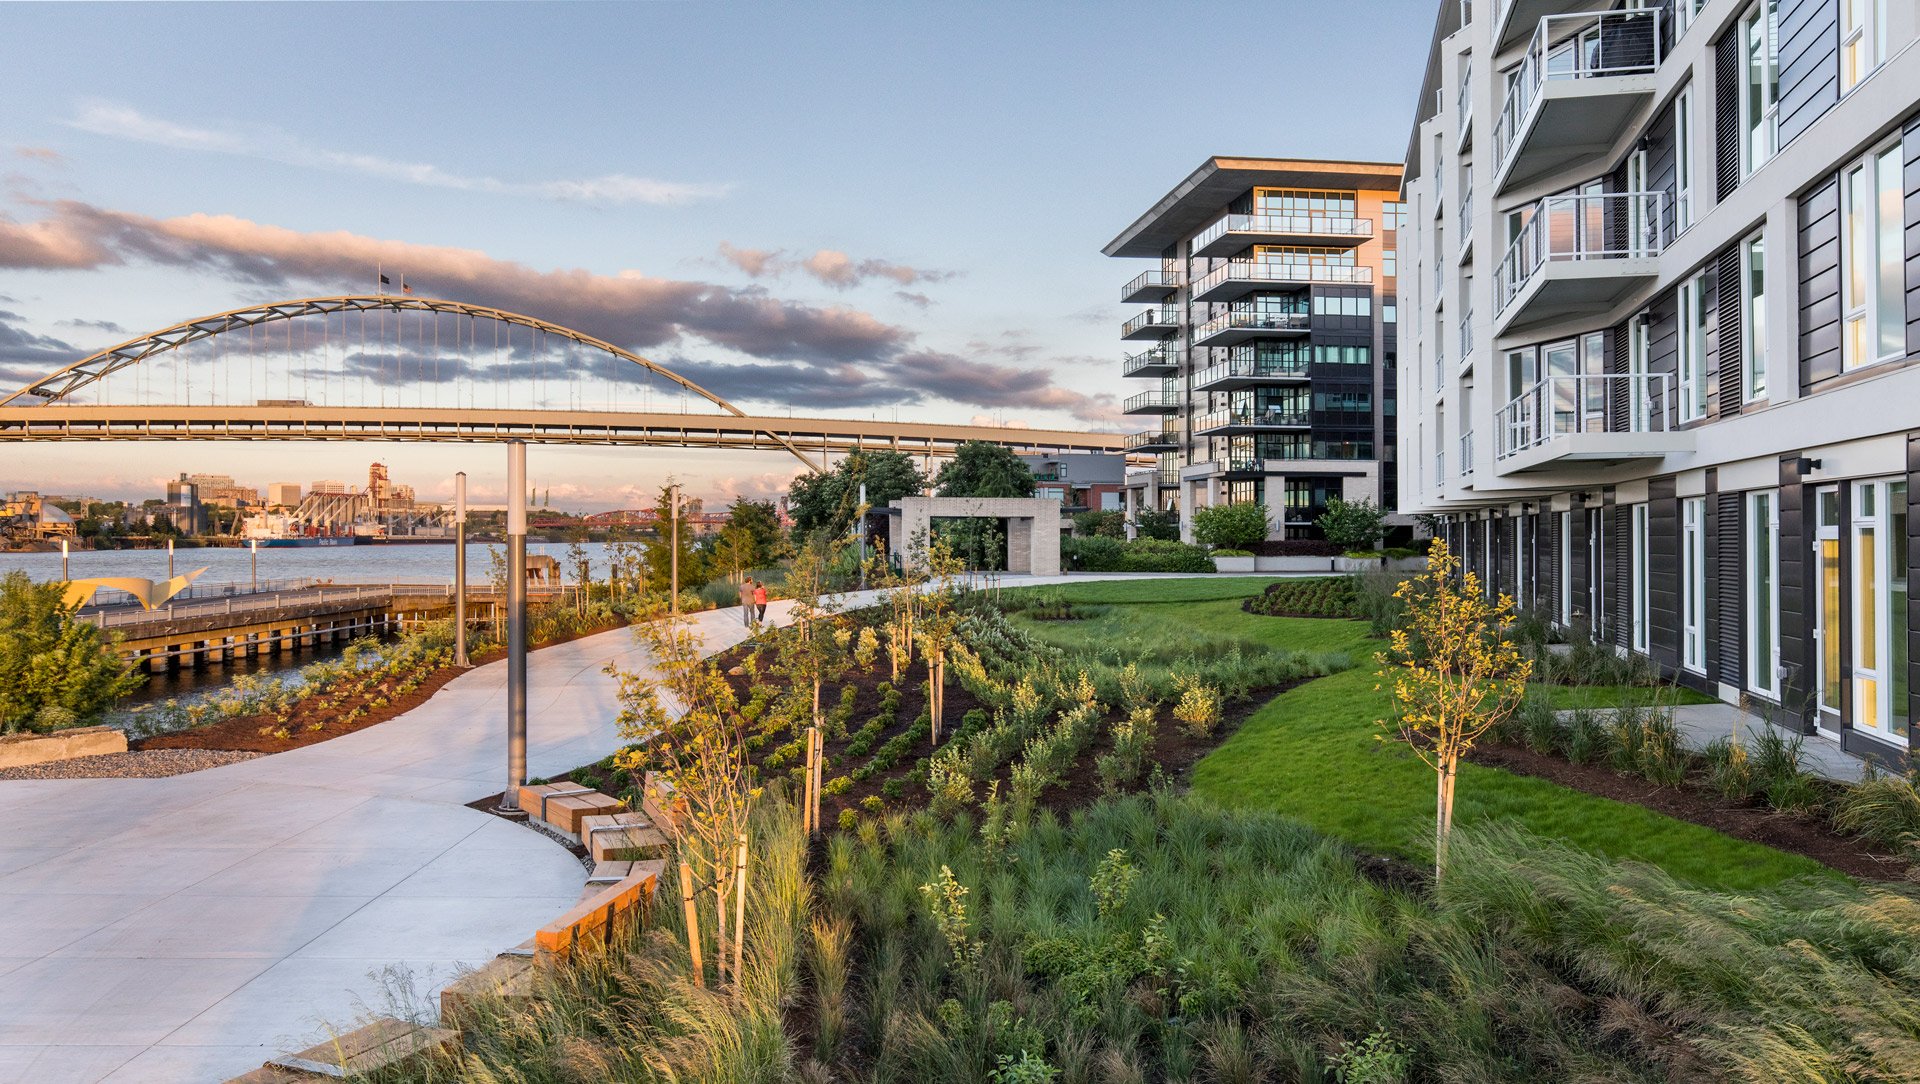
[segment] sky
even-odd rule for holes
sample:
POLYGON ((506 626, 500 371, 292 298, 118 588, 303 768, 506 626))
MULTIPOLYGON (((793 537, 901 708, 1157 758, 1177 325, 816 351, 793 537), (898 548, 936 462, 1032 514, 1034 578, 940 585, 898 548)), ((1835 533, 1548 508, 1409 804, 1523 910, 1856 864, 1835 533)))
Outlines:
MULTIPOLYGON (((1102 257, 1100 248, 1211 154, 1397 160, 1404 151, 1437 0, 1267 0, 1255 3, 816 3, 5 5, 8 59, 0 78, 0 394, 115 342, 183 320, 267 300, 373 290, 376 266, 405 274, 417 293, 524 311, 633 349, 755 412, 1122 430, 1119 323, 1118 287, 1146 265, 1102 257)), ((428 498, 449 496, 453 471, 467 470, 478 502, 503 498, 505 453, 492 445, 224 444, 4 446, 0 488, 139 499, 179 472, 230 472, 246 483, 362 478, 376 457, 428 498)), ((529 477, 560 508, 588 511, 644 505, 668 475, 710 500, 778 493, 799 465, 781 455, 689 449, 533 449, 529 477)))

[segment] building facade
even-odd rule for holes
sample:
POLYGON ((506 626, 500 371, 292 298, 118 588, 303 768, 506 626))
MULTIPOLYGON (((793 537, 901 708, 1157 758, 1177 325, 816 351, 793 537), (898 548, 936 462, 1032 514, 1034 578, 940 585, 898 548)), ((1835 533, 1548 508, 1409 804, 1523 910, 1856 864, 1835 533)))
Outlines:
POLYGON ((1120 455, 1082 454, 1068 453, 1052 455, 1018 457, 1031 469, 1036 483, 1035 496, 1055 498, 1060 501, 1063 514, 1070 516, 1081 512, 1121 510, 1126 478, 1126 458, 1120 455))
POLYGON ((1439 531, 1489 585, 1555 621, 1651 659, 1683 682, 1890 763, 1905 759, 1918 682, 1910 556, 1920 541, 1908 508, 1920 498, 1920 156, 1920 8, 1908 0, 1675 0, 1631 6, 1531 0, 1442 4, 1409 151, 1403 195, 1411 221, 1400 235, 1402 342, 1399 387, 1412 409, 1399 427, 1401 509, 1436 516, 1439 531))
POLYGON ((1127 440, 1129 452, 1155 454, 1155 468, 1129 473, 1124 502, 1130 522, 1141 509, 1177 510, 1187 539, 1195 507, 1259 501, 1270 509, 1272 538, 1318 537, 1315 522, 1332 496, 1395 506, 1395 237, 1405 213, 1399 199, 1401 166, 1385 163, 1215 157, 1209 159, 1103 249, 1108 256, 1150 260, 1151 266, 1121 288, 1122 303, 1148 305, 1123 323, 1123 377, 1147 382, 1124 402, 1124 411, 1150 422, 1127 440))

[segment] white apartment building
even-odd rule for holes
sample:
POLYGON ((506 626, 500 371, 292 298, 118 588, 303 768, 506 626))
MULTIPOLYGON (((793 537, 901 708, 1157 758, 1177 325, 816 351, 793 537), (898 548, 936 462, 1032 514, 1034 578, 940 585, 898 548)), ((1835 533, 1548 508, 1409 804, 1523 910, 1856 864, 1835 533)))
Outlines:
POLYGON ((1751 700, 1781 719, 1890 764, 1906 759, 1919 684, 1912 642, 1920 623, 1911 584, 1920 528, 1908 513, 1920 494, 1920 143, 1920 4, 1912 0, 1668 0, 1662 3, 1579 4, 1549 0, 1448 0, 1441 6, 1407 159, 1403 194, 1411 219, 1400 240, 1400 510, 1437 516, 1440 532, 1494 590, 1654 661, 1686 683, 1728 701, 1751 700))

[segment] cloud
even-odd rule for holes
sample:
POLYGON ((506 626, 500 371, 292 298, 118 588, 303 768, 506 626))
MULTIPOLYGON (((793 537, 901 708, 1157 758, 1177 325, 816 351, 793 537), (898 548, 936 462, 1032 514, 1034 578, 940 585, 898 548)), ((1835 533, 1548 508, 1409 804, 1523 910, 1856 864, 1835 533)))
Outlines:
POLYGON ((59 321, 59 325, 87 329, 96 330, 111 334, 124 335, 128 333, 126 328, 115 322, 108 320, 99 320, 80 318, 72 318, 59 321))
POLYGON ((54 165, 65 165, 65 157, 51 148, 34 146, 18 146, 13 149, 18 157, 54 165))
POLYGON ((455 173, 430 164, 401 161, 373 155, 316 146, 287 131, 269 126, 252 126, 244 130, 194 127, 146 115, 128 106, 98 100, 84 102, 67 125, 92 134, 184 150, 262 159, 299 167, 321 169, 434 188, 596 204, 633 204, 676 205, 725 196, 732 185, 675 182, 618 174, 586 178, 531 181, 509 181, 487 176, 455 173))
MULTIPOLYGON (((820 249, 801 257, 789 256, 785 251, 743 248, 724 241, 717 246, 721 260, 753 278, 779 278, 791 273, 803 273, 835 289, 850 289, 871 280, 886 280, 903 287, 923 283, 938 283, 955 277, 955 272, 915 268, 888 260, 871 258, 855 259, 844 252, 831 249, 820 249)), ((902 293, 902 297, 927 301, 924 295, 902 293)))
POLYGON ((8 394, 60 367, 78 360, 85 354, 61 339, 32 332, 25 328, 23 318, 11 311, 0 310, 0 392, 8 394))
POLYGON ((913 305, 924 310, 930 307, 933 303, 933 299, 924 293, 904 291, 895 291, 895 297, 902 301, 913 305))

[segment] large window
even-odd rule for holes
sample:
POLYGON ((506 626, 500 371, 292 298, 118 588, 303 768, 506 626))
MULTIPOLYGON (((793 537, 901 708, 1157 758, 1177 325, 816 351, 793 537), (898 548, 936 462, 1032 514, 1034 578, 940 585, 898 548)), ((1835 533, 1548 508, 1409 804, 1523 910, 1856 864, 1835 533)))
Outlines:
POLYGON ((1635 504, 1631 509, 1631 643, 1633 651, 1648 653, 1650 624, 1649 605, 1648 558, 1649 549, 1648 509, 1645 504, 1635 504))
POLYGON ((1779 647, 1778 500, 1776 491, 1751 492, 1747 498, 1746 547, 1747 669, 1749 690, 1770 698, 1778 699, 1779 647))
POLYGON ((1843 368, 1852 369, 1903 355, 1905 344, 1904 304, 1903 197, 1900 145, 1897 141, 1848 166, 1842 174, 1843 216, 1842 246, 1843 368))
POLYGON ((1742 175, 1749 175, 1772 157, 1777 149, 1779 72, 1777 30, 1778 23, 1777 0, 1761 0, 1741 19, 1739 40, 1742 53, 1740 113, 1741 129, 1744 136, 1742 150, 1742 175))
POLYGON ((1706 416, 1708 392, 1706 369, 1708 314, 1706 302, 1707 278, 1703 273, 1681 282, 1678 293, 1678 373, 1680 417, 1683 421, 1695 420, 1706 416))
POLYGON ((1887 55, 1887 0, 1840 0, 1841 66, 1841 94, 1848 93, 1885 60, 1887 55))
POLYGON ((1695 179, 1693 138, 1694 130, 1691 86, 1682 89, 1674 101, 1674 113, 1676 215, 1675 232, 1683 231, 1693 223, 1693 211, 1691 196, 1695 179))
POLYGON ((1907 741, 1907 680, 1908 647, 1906 532, 1907 502, 1906 483, 1902 481, 1854 482, 1852 514, 1852 723, 1855 728, 1903 743, 1907 741))
POLYGON ((1761 235, 1754 235, 1742 243, 1741 258, 1742 353, 1744 374, 1745 398, 1750 401, 1764 397, 1767 392, 1768 369, 1766 347, 1764 239, 1761 235))
POLYGON ((1706 665, 1706 646, 1704 633, 1706 549, 1705 534, 1705 498, 1690 498, 1682 501, 1681 580, 1683 666, 1704 674, 1706 665))

